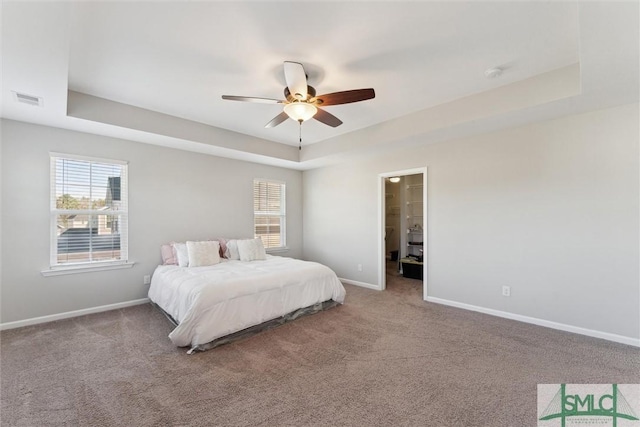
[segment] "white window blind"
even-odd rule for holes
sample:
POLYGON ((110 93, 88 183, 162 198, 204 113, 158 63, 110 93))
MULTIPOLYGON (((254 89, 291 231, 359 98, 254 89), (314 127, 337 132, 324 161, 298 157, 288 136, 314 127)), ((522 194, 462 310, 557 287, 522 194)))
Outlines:
POLYGON ((50 159, 51 185, 50 199, 51 225, 51 267, 58 267, 97 264, 122 263, 128 260, 128 199, 127 164, 123 162, 52 153, 50 159))
POLYGON ((285 183, 275 181, 256 179, 254 181, 254 235, 261 238, 265 248, 284 248, 286 245, 286 233, 285 226, 286 222, 285 203, 285 199, 286 187, 285 183))

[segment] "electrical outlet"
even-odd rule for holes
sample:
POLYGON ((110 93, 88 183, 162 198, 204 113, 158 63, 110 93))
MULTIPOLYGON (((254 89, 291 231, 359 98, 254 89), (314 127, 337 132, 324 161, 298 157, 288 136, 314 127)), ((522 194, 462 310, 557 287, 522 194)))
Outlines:
POLYGON ((502 286, 502 295, 506 297, 510 297, 511 292, 510 291, 510 286, 502 286))
POLYGON ((143 284, 148 285, 151 283, 151 276, 149 275, 144 275, 143 278, 143 284))
POLYGON ((358 271, 361 272, 363 271, 363 267, 362 264, 358 264, 357 267, 358 271))

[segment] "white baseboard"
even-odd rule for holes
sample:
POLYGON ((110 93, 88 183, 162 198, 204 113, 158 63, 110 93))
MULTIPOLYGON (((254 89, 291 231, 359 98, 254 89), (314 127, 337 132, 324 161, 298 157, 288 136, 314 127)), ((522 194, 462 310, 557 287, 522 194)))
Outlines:
POLYGON ((148 303, 150 300, 146 298, 106 305, 73 311, 33 318, 10 322, 0 324, 0 330, 4 330, 11 329, 38 324, 75 317, 112 310, 138 305, 148 303))
POLYGON ((633 346, 640 347, 640 339, 578 327, 532 317, 482 307, 434 297, 427 297, 426 301, 491 315, 554 329, 584 335, 633 346))
POLYGON ((371 284, 352 280, 348 279, 340 278, 338 279, 343 283, 357 286, 379 291, 381 290, 378 286, 371 284))

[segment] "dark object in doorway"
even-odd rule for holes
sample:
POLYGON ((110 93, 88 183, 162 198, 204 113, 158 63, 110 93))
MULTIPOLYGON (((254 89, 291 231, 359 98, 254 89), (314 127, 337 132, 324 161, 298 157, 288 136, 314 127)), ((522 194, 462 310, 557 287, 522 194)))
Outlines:
POLYGON ((399 252, 398 250, 392 250, 394 251, 390 251, 391 261, 396 261, 398 260, 398 256, 399 252))
POLYGON ((401 261, 402 267, 403 277, 422 280, 423 278, 423 263, 407 258, 403 258, 401 261))

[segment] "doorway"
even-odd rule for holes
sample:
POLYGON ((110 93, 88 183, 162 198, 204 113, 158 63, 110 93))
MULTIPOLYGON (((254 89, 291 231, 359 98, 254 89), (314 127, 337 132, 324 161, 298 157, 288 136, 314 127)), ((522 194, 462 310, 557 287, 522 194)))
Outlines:
POLYGON ((379 285, 381 290, 386 289, 388 283, 393 286, 415 286, 418 280, 422 282, 422 298, 426 300, 428 294, 427 289, 427 200, 427 167, 384 173, 379 175, 379 188, 380 192, 379 205, 380 242, 379 247, 379 285))

